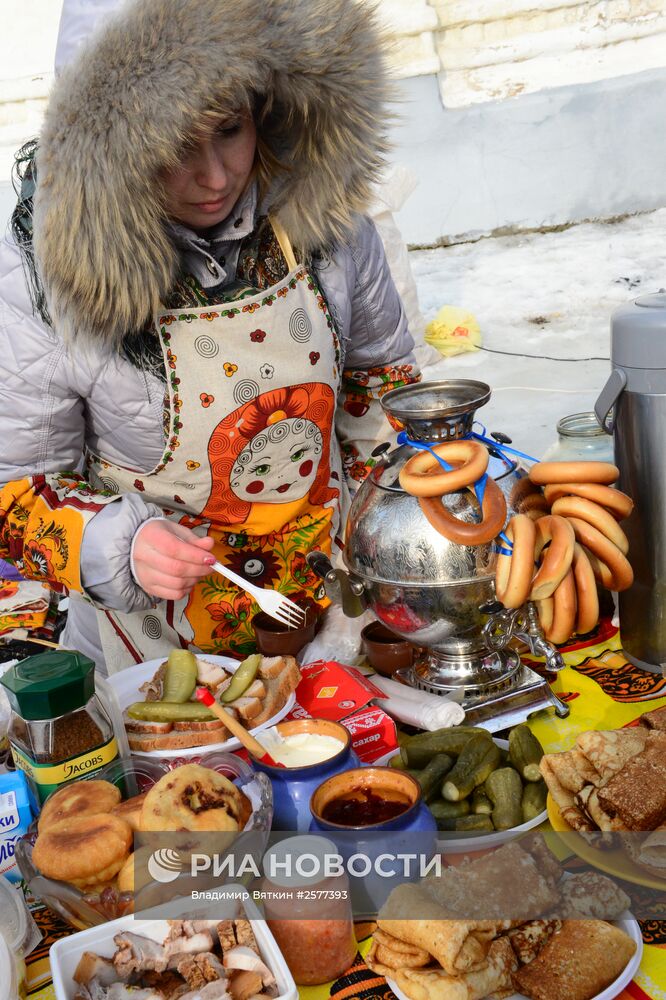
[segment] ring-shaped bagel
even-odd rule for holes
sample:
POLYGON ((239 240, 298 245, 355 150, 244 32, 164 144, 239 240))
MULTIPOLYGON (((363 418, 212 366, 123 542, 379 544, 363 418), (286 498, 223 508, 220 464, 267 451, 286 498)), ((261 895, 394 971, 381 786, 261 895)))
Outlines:
MULTIPOLYGON (((462 521, 449 511, 443 504, 440 497, 432 498, 420 497, 418 501, 422 511, 429 522, 438 532, 451 541, 467 546, 481 545, 494 539, 504 526, 506 518, 507 510, 504 494, 494 480, 489 477, 486 482, 481 511, 481 522, 462 521)), ((473 487, 467 488, 474 494, 473 487)))
POLYGON ((552 627, 554 613, 554 599, 551 597, 535 602, 540 624, 545 636, 552 627))
POLYGON ((509 504, 515 508, 519 508, 522 500, 529 496, 539 495, 543 495, 541 489, 532 483, 528 475, 524 475, 516 480, 509 495, 509 504))
POLYGON ((436 445, 431 451, 420 451, 409 459, 400 471, 399 480, 401 487, 412 496, 432 498, 460 490, 477 482, 485 474, 489 460, 489 454, 484 445, 477 441, 469 440, 457 440, 436 445), (450 472, 442 468, 435 455, 454 467, 450 472))
POLYGON ((551 626, 545 634, 548 641, 557 644, 564 644, 573 634, 575 629, 577 608, 576 597, 576 589, 573 572, 571 567, 553 593, 553 618, 551 626))
POLYGON ((631 514, 634 506, 633 500, 626 494, 619 490, 599 483, 565 483, 561 484, 549 484, 544 487, 544 494, 548 503, 552 504, 562 496, 578 496, 594 502, 603 507, 619 520, 623 520, 631 514))
POLYGON ((579 518, 571 517, 567 519, 574 532, 576 540, 593 554, 599 561, 606 566, 610 574, 610 581, 604 580, 604 585, 615 591, 623 591, 632 585, 634 575, 631 565, 619 548, 601 532, 586 521, 579 518))
POLYGON ((613 576, 607 565, 600 560, 588 549, 582 545, 581 546, 591 565, 596 581, 607 589, 612 590, 614 582, 613 576))
POLYGON ((571 566, 574 551, 575 539, 574 531, 568 520, 556 515, 548 515, 537 520, 536 525, 536 535, 534 561, 539 562, 541 555, 545 551, 541 564, 533 580, 530 595, 530 600, 541 600, 551 596, 564 578, 571 566))
POLYGON ((580 544, 576 542, 572 566, 576 591, 577 609, 576 626, 575 631, 580 635, 585 635, 597 626, 599 618, 599 602, 596 581, 592 566, 586 553, 580 544))
POLYGON ((507 536, 512 543, 512 549, 509 555, 499 554, 496 566, 495 591, 497 599, 507 608, 517 608, 522 606, 529 597, 534 569, 534 554, 536 533, 535 522, 523 514, 517 514, 510 520, 506 530, 507 536))
POLYGON ((612 463, 588 461, 570 461, 565 462, 538 462, 530 469, 529 476, 532 482, 538 485, 542 485, 562 483, 599 483, 607 485, 614 483, 619 478, 619 469, 612 463))
POLYGON ((535 522, 549 514, 539 507, 537 508, 528 509, 520 512, 535 522))
POLYGON ((539 492, 526 496, 516 504, 516 511, 519 513, 527 513, 530 511, 538 511, 542 514, 549 514, 549 505, 543 493, 539 492))
POLYGON ((598 530, 617 546, 624 555, 628 553, 629 543, 626 535, 614 517, 600 505, 590 500, 574 496, 568 496, 556 500, 552 507, 552 513, 565 517, 576 517, 586 521, 598 530))

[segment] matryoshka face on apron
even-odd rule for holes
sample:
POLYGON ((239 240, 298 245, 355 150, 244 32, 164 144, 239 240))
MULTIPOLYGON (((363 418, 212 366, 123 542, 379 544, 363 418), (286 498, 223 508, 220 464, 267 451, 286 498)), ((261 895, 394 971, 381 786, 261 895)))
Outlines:
POLYGON ((298 417, 282 419, 270 425, 254 436, 235 461, 230 478, 230 485, 233 492, 239 499, 253 503, 285 503, 301 499, 307 495, 315 479, 323 447, 322 433, 313 421, 298 417))

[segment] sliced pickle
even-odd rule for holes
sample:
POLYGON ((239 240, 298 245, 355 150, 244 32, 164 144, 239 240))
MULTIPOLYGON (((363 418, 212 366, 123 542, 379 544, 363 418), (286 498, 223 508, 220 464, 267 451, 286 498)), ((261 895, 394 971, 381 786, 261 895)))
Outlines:
POLYGON ((226 704, 231 702, 243 695, 246 689, 251 685, 255 678, 262 658, 260 654, 253 654, 242 661, 234 674, 230 684, 222 694, 219 700, 226 704))
POLYGON ((196 686, 198 672, 196 656, 188 650, 174 649, 169 653, 163 684, 162 701, 172 703, 183 703, 188 701, 192 695, 196 686))

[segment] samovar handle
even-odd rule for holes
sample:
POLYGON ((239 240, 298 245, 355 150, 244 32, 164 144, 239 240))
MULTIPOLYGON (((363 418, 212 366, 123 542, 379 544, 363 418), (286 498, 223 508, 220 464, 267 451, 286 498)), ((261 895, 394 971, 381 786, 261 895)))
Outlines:
POLYGON ((335 569, 327 555, 319 550, 313 550, 306 555, 306 562, 310 567, 324 582, 327 595, 332 601, 341 604, 345 615, 352 618, 359 617, 368 608, 363 598, 365 589, 362 581, 352 577, 342 569, 335 569))
POLYGON ((310 568, 326 583, 335 584, 337 580, 337 575, 328 556, 324 553, 318 550, 314 550, 306 553, 306 561, 310 568))

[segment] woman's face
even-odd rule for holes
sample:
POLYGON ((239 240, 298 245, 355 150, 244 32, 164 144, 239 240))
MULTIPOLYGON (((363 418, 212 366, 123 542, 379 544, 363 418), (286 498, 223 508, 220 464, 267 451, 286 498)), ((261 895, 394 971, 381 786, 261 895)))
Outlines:
POLYGON ((251 117, 240 114, 232 119, 221 119, 213 133, 203 138, 187 149, 178 167, 164 172, 161 176, 166 198, 166 207, 169 217, 195 230, 206 229, 222 221, 227 217, 246 186, 254 164, 256 145, 256 130, 251 117))

